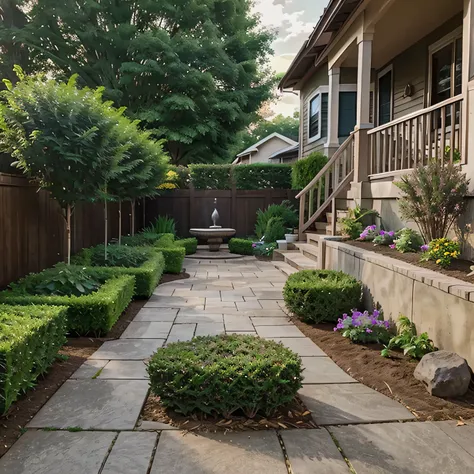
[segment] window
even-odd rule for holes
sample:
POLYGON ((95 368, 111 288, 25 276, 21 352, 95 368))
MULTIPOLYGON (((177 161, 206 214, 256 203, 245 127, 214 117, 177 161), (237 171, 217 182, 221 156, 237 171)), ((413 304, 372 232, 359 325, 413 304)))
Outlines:
POLYGON ((321 138, 321 94, 317 94, 314 98, 310 100, 309 107, 309 138, 317 139, 321 138))
POLYGON ((430 47, 430 105, 434 105, 462 93, 462 30, 458 29, 453 32, 430 47))
POLYGON ((378 126, 383 125, 389 123, 392 119, 392 81, 393 75, 392 70, 392 66, 389 66, 378 74, 378 104, 377 109, 378 126))
POLYGON ((339 138, 346 139, 353 131, 356 124, 356 114, 357 92, 340 92, 339 99, 339 112, 338 135, 339 138))

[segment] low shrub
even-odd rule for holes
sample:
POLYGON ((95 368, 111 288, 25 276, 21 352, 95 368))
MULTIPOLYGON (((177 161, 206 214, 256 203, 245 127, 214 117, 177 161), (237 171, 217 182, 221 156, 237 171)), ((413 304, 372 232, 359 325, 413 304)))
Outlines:
POLYGON ((90 263, 92 266, 111 267, 129 267, 136 268, 142 265, 150 256, 149 248, 145 247, 133 247, 121 245, 107 245, 107 260, 105 257, 105 245, 99 245, 92 248, 90 263))
POLYGON ((60 348, 66 341, 66 320, 67 308, 63 307, 39 306, 12 306, 0 305, 0 413, 5 413, 21 393, 34 386, 36 379, 46 371, 54 361, 60 348))
MULTIPOLYGON (((102 284, 95 292, 82 296, 41 295, 36 293, 36 288, 44 280, 50 279, 61 271, 61 267, 46 270, 37 274, 31 274, 12 286, 12 291, 4 291, 0 293, 0 302, 13 305, 40 305, 63 306, 67 307, 67 330, 75 335, 84 336, 90 335, 99 336, 106 334, 112 327, 129 304, 134 294, 135 278, 130 275, 123 275, 109 279, 104 269, 85 268, 91 276, 102 284)), ((112 273, 113 269, 109 267, 108 271, 112 273)))
POLYGON ((272 243, 285 238, 286 228, 285 224, 282 218, 278 217, 273 217, 268 221, 264 236, 265 243, 272 243))
POLYGON ((283 201, 280 205, 274 204, 269 206, 264 210, 259 209, 257 212, 257 220, 255 229, 255 233, 260 240, 263 237, 266 231, 269 220, 274 217, 278 217, 283 220, 285 228, 294 228, 298 226, 299 221, 298 214, 291 203, 288 201, 283 201))
POLYGON ((254 164, 234 166, 232 171, 237 189, 248 190, 271 189, 291 189, 291 180, 292 166, 287 164, 259 163, 254 164))
POLYGON ((351 315, 345 314, 338 321, 338 325, 333 329, 336 331, 342 331, 342 336, 350 339, 352 342, 364 344, 369 343, 376 343, 385 344, 390 340, 391 336, 389 331, 391 326, 389 321, 383 321, 380 317, 380 313, 376 310, 371 314, 367 311, 362 313, 356 310, 352 310, 351 315))
POLYGON ((396 232, 395 237, 394 243, 389 247, 393 248, 402 253, 409 253, 418 252, 421 248, 424 243, 421 235, 417 232, 409 228, 404 228, 396 232))
POLYGON ((405 316, 400 316, 399 320, 397 324, 398 328, 398 333, 395 337, 391 338, 389 342, 382 351, 381 354, 384 357, 390 357, 392 350, 397 349, 403 350, 404 354, 409 356, 414 359, 422 359, 424 355, 437 350, 432 341, 426 332, 418 336, 415 325, 410 319, 405 316))
POLYGON ((450 267, 453 259, 457 259, 461 253, 461 246, 459 242, 443 238, 441 239, 435 239, 429 243, 427 251, 423 253, 422 260, 427 261, 434 261, 438 265, 444 268, 450 267))
POLYGON ((235 238, 231 238, 228 243, 229 250, 231 253, 243 255, 253 255, 253 245, 252 241, 245 239, 235 238))
POLYGON ((186 255, 192 255, 196 253, 197 251, 198 244, 198 240, 196 238, 192 237, 190 238, 182 239, 175 241, 176 245, 181 247, 185 247, 186 255))
POLYGON ((362 284, 354 278, 342 272, 327 270, 304 270, 290 275, 284 287, 283 294, 286 306, 297 316, 304 321, 311 323, 318 323, 323 321, 336 322, 341 314, 348 313, 353 308, 360 306, 362 291, 362 284))
POLYGON ((165 273, 179 274, 182 270, 184 260, 186 253, 185 247, 178 245, 174 240, 174 236, 168 235, 170 234, 166 234, 157 241, 155 245, 155 249, 162 253, 164 257, 165 263, 165 273))
POLYGON ((192 185, 195 189, 206 189, 221 190, 231 189, 232 185, 232 170, 233 166, 228 164, 191 164, 189 166, 190 178, 192 185))
POLYGON ((328 162, 328 158, 323 153, 315 152, 307 156, 307 157, 297 161, 293 164, 292 175, 292 185, 293 189, 300 190, 304 189, 317 175, 328 162))
POLYGON ((275 243, 255 243, 253 244, 254 250, 254 255, 257 257, 264 257, 271 258, 275 249, 277 248, 277 244, 275 243))
POLYGON ((148 371, 152 393, 159 397, 163 405, 186 415, 202 413, 227 417, 241 410, 247 417, 252 418, 258 413, 271 416, 277 408, 293 400, 302 385, 302 363, 300 357, 281 344, 251 336, 235 335, 226 336, 199 337, 187 342, 172 343, 157 352, 151 359, 148 365, 148 371))
POLYGON ((162 236, 161 234, 149 233, 145 232, 143 233, 137 234, 133 236, 122 236, 121 241, 122 245, 134 247, 141 246, 153 246, 162 236))

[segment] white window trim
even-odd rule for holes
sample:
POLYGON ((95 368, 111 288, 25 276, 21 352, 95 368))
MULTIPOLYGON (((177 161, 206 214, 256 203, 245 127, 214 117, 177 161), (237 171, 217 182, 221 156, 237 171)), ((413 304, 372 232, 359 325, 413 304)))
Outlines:
POLYGON ((389 122, 393 121, 394 105, 394 81, 393 68, 393 64, 390 64, 387 66, 377 74, 377 93, 374 102, 374 107, 375 109, 373 115, 375 123, 379 126, 380 124, 379 108, 380 98, 379 96, 380 94, 379 82, 382 77, 391 72, 391 95, 390 114, 390 118, 389 122))
POLYGON ((322 131, 322 99, 320 102, 320 115, 318 133, 314 137, 310 137, 310 129, 311 109, 310 105, 312 100, 316 98, 318 95, 322 98, 322 94, 329 93, 329 86, 320 86, 308 97, 306 101, 307 105, 307 121, 308 119, 307 128, 307 144, 312 143, 321 139, 322 131))
POLYGON ((446 46, 455 41, 463 36, 463 28, 464 27, 460 26, 439 40, 429 46, 429 54, 428 77, 428 87, 427 102, 426 106, 428 107, 431 105, 432 97, 432 65, 433 67, 432 58, 433 54, 442 49, 446 46))

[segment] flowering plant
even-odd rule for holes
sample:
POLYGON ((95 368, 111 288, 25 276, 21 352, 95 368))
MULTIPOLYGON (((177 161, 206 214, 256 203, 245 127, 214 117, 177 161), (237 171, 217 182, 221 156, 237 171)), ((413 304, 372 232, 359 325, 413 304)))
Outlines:
POLYGON ((388 231, 381 230, 378 236, 377 236, 373 239, 373 243, 376 245, 380 245, 387 246, 392 245, 394 242, 395 236, 395 232, 393 231, 388 231))
POLYGON ((273 251, 277 248, 277 244, 275 243, 266 243, 262 244, 258 244, 256 245, 254 244, 252 245, 254 249, 254 255, 259 256, 271 257, 273 253, 273 251))
POLYGON ((396 232, 395 237, 394 244, 390 245, 390 248, 394 248, 402 253, 416 252, 420 249, 424 242, 420 234, 417 232, 409 228, 404 228, 396 232))
POLYGON ((438 265, 445 268, 451 266, 452 260, 458 258, 461 252, 461 247, 458 241, 457 241, 444 238, 432 240, 429 244, 428 249, 423 255, 421 260, 425 261, 429 260, 434 261, 438 265))
POLYGON ((362 312, 353 309, 351 315, 345 314, 339 319, 334 331, 343 331, 342 336, 348 338, 355 343, 378 343, 387 344, 391 337, 389 330, 391 326, 390 321, 383 321, 379 311, 375 310, 371 315, 368 311, 362 312))
POLYGON ((372 225, 367 227, 366 227, 364 231, 360 234, 360 240, 367 241, 373 241, 379 234, 379 233, 376 229, 376 225, 372 225))

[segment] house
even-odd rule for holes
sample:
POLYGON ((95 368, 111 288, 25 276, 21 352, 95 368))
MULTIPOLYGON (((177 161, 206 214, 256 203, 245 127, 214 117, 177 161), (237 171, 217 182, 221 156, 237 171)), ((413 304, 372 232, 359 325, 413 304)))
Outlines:
POLYGON ((293 152, 293 154, 290 153, 288 159, 288 148, 297 146, 299 143, 276 132, 269 135, 258 142, 252 145, 242 152, 238 154, 233 164, 275 163, 279 163, 283 162, 288 163, 291 159, 296 160, 298 153, 293 152), (277 153, 285 151, 281 158, 277 153))
MULTIPOLYGON (((327 165, 300 195, 300 234, 309 229, 328 211, 357 204, 378 210, 386 226, 398 229, 405 224, 400 220, 396 198, 400 195, 393 181, 434 157, 459 163, 474 184, 474 0, 330 0, 320 20, 300 50, 280 84, 280 88, 300 91, 300 123, 299 158, 317 150, 327 153, 330 159, 327 165), (322 180, 330 185, 320 186, 322 180)), ((472 223, 474 214, 474 199, 467 197, 469 203, 466 221, 472 223)))

